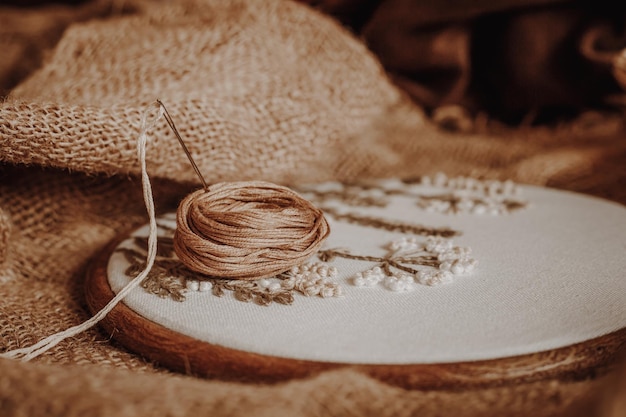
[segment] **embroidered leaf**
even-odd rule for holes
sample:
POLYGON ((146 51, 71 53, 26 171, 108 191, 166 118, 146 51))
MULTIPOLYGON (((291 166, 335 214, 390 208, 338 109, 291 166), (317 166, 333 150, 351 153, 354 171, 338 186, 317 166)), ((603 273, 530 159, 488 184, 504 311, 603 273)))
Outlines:
POLYGON ((224 290, 223 285, 217 282, 216 281, 213 285, 212 289, 212 293, 214 296, 221 297, 224 295, 224 290))
POLYGON ((158 239, 157 252, 157 256, 168 258, 171 258, 175 256, 174 245, 173 238, 167 237, 162 237, 158 239))
POLYGON ((237 300, 244 302, 248 302, 252 301, 253 297, 253 296, 252 292, 246 289, 242 288, 238 288, 234 291, 234 295, 237 300))
POLYGON ((185 287, 180 280, 174 277, 169 277, 161 271, 151 271, 151 273, 142 281, 141 286, 149 292, 163 298, 169 297, 176 301, 183 301, 186 299, 185 294, 185 287))
POLYGON ((255 302, 259 305, 266 306, 272 303, 272 296, 268 293, 256 293, 254 299, 255 302))
POLYGON ((294 298, 291 292, 280 292, 282 293, 278 293, 273 296, 273 301, 280 304, 286 305, 290 305, 294 302, 294 298))

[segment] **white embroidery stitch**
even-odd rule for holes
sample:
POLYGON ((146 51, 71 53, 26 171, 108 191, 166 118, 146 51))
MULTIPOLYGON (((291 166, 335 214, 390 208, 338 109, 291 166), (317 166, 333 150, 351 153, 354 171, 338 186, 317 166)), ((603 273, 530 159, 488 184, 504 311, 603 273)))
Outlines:
POLYGON ((325 298, 342 296, 342 289, 335 281, 338 274, 337 268, 321 263, 309 264, 294 267, 283 276, 288 277, 281 282, 282 288, 289 289, 294 288, 308 296, 319 296, 325 298))
POLYGON ((457 214, 462 213, 480 215, 504 215, 527 207, 527 202, 521 200, 521 189, 516 184, 509 180, 503 182, 495 180, 480 180, 469 177, 462 177, 448 178, 444 173, 439 173, 432 177, 424 176, 419 179, 419 184, 426 187, 442 188, 449 191, 438 194, 418 194, 417 199, 417 206, 427 211, 448 214, 457 214))
POLYGON ((387 245, 387 253, 381 257, 366 255, 358 255, 339 249, 329 249, 321 251, 318 255, 322 260, 328 262, 337 257, 377 263, 374 267, 357 273, 350 280, 355 287, 374 287, 380 285, 394 292, 404 292, 413 290, 417 288, 417 284, 429 286, 445 284, 452 282, 455 276, 467 275, 474 271, 478 261, 472 257, 470 248, 455 246, 451 240, 436 236, 429 236, 424 243, 413 237, 406 237, 393 241, 387 245))

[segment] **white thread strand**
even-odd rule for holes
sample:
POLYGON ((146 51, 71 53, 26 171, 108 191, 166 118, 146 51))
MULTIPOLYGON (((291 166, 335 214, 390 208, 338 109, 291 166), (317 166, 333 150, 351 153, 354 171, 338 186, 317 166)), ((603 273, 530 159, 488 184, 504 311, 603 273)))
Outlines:
POLYGON ((154 105, 147 109, 142 116, 140 132, 137 144, 138 159, 140 160, 143 195, 149 219, 148 251, 146 264, 146 268, 126 285, 122 290, 91 318, 80 324, 49 336, 29 347, 16 349, 0 354, 0 358, 18 359, 22 361, 28 361, 42 354, 55 346, 62 341, 81 333, 93 327, 100 321, 121 301, 146 278, 153 266, 157 251, 157 227, 152 190, 146 164, 146 145, 148 138, 148 131, 152 130, 163 115, 163 108, 155 102, 154 105), (157 106, 157 116, 149 122, 148 118, 155 105, 157 106))

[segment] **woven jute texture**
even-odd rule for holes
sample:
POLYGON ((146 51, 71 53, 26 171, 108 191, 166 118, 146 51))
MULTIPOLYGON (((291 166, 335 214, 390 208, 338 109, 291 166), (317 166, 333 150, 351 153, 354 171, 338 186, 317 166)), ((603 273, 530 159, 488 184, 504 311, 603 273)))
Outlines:
MULTIPOLYGON (((90 2, 73 11, 45 8, 37 19, 3 19, 2 32, 9 51, 31 50, 42 62, 14 64, 15 73, 39 65, 0 105, 0 350, 28 346, 45 336, 77 324, 89 317, 83 298, 84 274, 91 258, 116 236, 146 221, 135 151, 141 112, 156 98, 163 99, 208 181, 265 180, 288 184, 334 179, 349 180, 371 177, 410 176, 437 172, 503 178, 591 193, 626 203, 626 143, 623 139, 622 115, 589 111, 570 123, 555 127, 514 129, 474 120, 464 121, 466 134, 440 130, 388 80, 380 64, 364 45, 333 20, 301 4, 287 1, 235 0, 180 1, 176 2, 90 2), (38 22, 31 34, 25 22, 38 22)), ((348 370, 331 371, 308 379, 267 386, 199 379, 171 374, 121 347, 95 329, 64 342, 29 364, 0 359, 0 416, 10 416, 355 415, 397 416, 498 415, 518 416, 591 415, 612 376, 590 372, 588 380, 561 378, 464 391, 405 391, 348 370)), ((164 122, 151 136, 147 154, 158 212, 173 210, 184 196, 198 187, 194 173, 164 122)))

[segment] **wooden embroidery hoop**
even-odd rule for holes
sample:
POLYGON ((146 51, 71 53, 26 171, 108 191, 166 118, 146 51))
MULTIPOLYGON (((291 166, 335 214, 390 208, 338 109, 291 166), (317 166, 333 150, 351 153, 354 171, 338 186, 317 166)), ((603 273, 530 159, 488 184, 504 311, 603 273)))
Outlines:
MULTIPOLYGON (((121 302, 100 322, 106 331, 123 345, 153 361, 175 370, 202 377, 216 377, 227 380, 274 382, 310 376, 325 370, 347 367, 357 370, 385 382, 410 389, 455 389, 482 386, 502 385, 549 378, 570 379, 584 378, 612 365, 626 344, 626 328, 570 345, 540 352, 495 359, 439 363, 359 364, 296 359, 262 354, 232 348, 190 337, 143 317, 121 302)), ((101 310, 115 295, 108 281, 108 269, 109 261, 119 243, 129 237, 129 232, 113 242, 95 259, 89 271, 85 288, 87 304, 94 313, 101 310)), ((164 112, 167 120, 182 146, 206 189, 206 184, 162 103, 158 101, 164 112)))
MULTIPOLYGON (((382 381, 409 389, 454 389, 504 385, 553 378, 568 380, 582 379, 606 370, 617 361, 626 344, 626 328, 585 342, 553 350, 531 354, 491 360, 437 364, 360 365, 320 362, 283 358, 252 353, 204 342, 176 332, 144 318, 121 302, 100 324, 105 332, 124 346, 148 359, 168 368, 194 376, 253 382, 275 382, 311 376, 326 370, 348 367, 367 374, 382 381)), ((100 310, 114 295, 107 280, 107 266, 110 256, 117 245, 117 239, 95 258, 87 275, 85 290, 87 304, 93 313, 100 310)))
MULTIPOLYGON (((532 353, 493 359, 436 363, 372 364, 360 364, 293 359, 251 352, 196 339, 149 320, 121 302, 101 323, 106 333, 131 350, 170 369, 202 377, 215 377, 226 380, 274 382, 307 377, 326 370, 341 368, 351 368, 388 383, 409 389, 455 389, 513 384, 552 378, 564 380, 577 380, 606 371, 618 360, 626 347, 626 328, 566 346, 532 353)), ((95 258, 87 276, 86 287, 86 301, 93 312, 100 310, 114 295, 107 276, 109 261, 119 243, 130 236, 131 232, 117 238, 95 258)), ((591 204, 595 204, 594 199, 582 197, 591 204)), ((393 297, 395 294, 381 294, 381 297, 393 297)))

